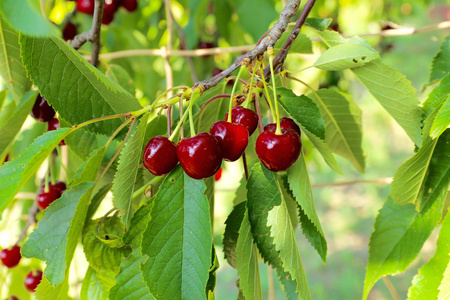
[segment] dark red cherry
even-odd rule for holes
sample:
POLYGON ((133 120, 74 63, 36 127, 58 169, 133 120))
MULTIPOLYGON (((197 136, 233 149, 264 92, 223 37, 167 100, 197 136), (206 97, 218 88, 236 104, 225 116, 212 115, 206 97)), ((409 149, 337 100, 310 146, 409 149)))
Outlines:
POLYGON ((144 149, 143 156, 143 163, 149 172, 156 176, 160 176, 168 173, 173 170, 178 163, 178 160, 176 146, 168 138, 160 136, 156 136, 149 141, 144 149))
POLYGON ((236 161, 242 154, 245 150, 247 146, 248 142, 248 131, 244 126, 237 124, 230 123, 226 121, 217 121, 211 126, 210 131, 211 135, 214 136, 219 143, 222 150, 223 159, 230 161, 236 161))
POLYGON ((66 184, 64 182, 58 181, 53 185, 51 184, 49 185, 49 189, 51 189, 55 191, 60 196, 57 198, 60 198, 65 190, 66 190, 66 184))
POLYGON ((43 97, 39 94, 36 99, 35 103, 32 109, 31 114, 37 121, 42 122, 47 122, 51 120, 54 117, 55 113, 54 109, 48 104, 44 97, 43 97))
POLYGON ((95 1, 96 0, 77 0, 76 3, 76 10, 82 13, 91 15, 94 13, 95 1))
POLYGON ((0 258, 4 266, 9 267, 7 268, 12 268, 19 264, 19 263, 21 259, 20 247, 18 245, 14 245, 11 249, 3 249, 0 253, 0 258))
MULTIPOLYGON (((53 118, 48 122, 47 127, 48 131, 50 131, 58 129, 60 125, 59 124, 59 120, 55 118, 53 118)), ((66 145, 64 141, 65 140, 61 140, 58 145, 63 146, 61 145, 66 145)))
MULTIPOLYGON (((290 118, 286 117, 280 119, 280 128, 283 129, 289 129, 293 130, 299 134, 299 136, 301 136, 301 132, 299 127, 295 122, 295 121, 290 118)), ((275 132, 276 130, 276 123, 269 123, 271 124, 267 124, 264 128, 265 131, 269 130, 275 132)))
POLYGON ((282 134, 278 135, 274 132, 269 130, 265 131, 258 136, 255 147, 257 155, 265 167, 270 170, 276 172, 283 171, 292 166, 299 157, 302 145, 299 135, 295 131, 288 129, 282 129, 282 134))
POLYGON ((132 12, 136 10, 138 6, 137 0, 124 0, 121 5, 127 10, 127 11, 132 12))
MULTIPOLYGON (((247 128, 250 137, 253 134, 257 127, 258 123, 258 116, 253 110, 245 108, 241 106, 234 106, 232 109, 232 123, 237 124, 239 124, 247 128)), ((225 120, 229 119, 228 118, 228 111, 225 116, 225 120)))
POLYGON ((114 19, 114 15, 116 12, 118 8, 118 4, 117 1, 105 1, 103 12, 102 20, 102 24, 106 25, 110 24, 113 20, 114 19))
POLYGON ((9 297, 8 300, 18 300, 20 299, 13 295, 9 297))
POLYGON ((60 197, 58 190, 53 188, 49 188, 48 192, 45 192, 45 188, 42 188, 36 199, 39 209, 44 210, 54 201, 60 197))
POLYGON ((221 179, 222 175, 222 167, 216 172, 215 177, 215 181, 219 181, 221 179))
POLYGON ((201 133, 193 137, 182 139, 177 146, 177 155, 180 163, 187 175, 195 179, 201 179, 209 177, 215 174, 220 169, 222 158, 222 151, 218 141, 209 133, 201 133))
POLYGON ((36 289, 40 282, 41 282, 43 273, 39 270, 33 270, 35 271, 30 271, 25 278, 24 283, 26 289, 31 292, 35 292, 36 289))
POLYGON ((73 23, 69 22, 68 22, 64 28, 62 33, 63 37, 63 39, 67 41, 68 40, 73 40, 73 39, 77 34, 77 28, 73 23))
MULTIPOLYGON (((213 42, 210 42, 200 41, 198 47, 200 49, 210 49, 216 46, 215 45, 213 42)), ((204 57, 209 57, 212 55, 204 54, 206 55, 201 55, 204 57)))

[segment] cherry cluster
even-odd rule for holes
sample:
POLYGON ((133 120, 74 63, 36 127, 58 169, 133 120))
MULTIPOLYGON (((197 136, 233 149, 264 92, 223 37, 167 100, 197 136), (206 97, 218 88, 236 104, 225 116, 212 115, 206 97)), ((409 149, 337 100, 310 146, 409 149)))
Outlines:
MULTIPOLYGON (((32 117, 39 122, 43 122, 43 123, 47 122, 47 130, 50 131, 55 130, 59 128, 59 120, 55 116, 55 112, 53 108, 48 104, 44 97, 39 94, 36 99, 35 103, 32 109, 31 114, 32 117)), ((64 139, 58 145, 65 145, 64 139)))
MULTIPOLYGON (((138 6, 137 0, 105 0, 103 11, 102 24, 107 25, 111 23, 114 19, 114 15, 120 7, 124 7, 127 11, 132 12, 136 10, 138 6)), ((86 14, 93 15, 94 11, 95 4, 95 0, 76 0, 76 7, 79 12, 86 14)))

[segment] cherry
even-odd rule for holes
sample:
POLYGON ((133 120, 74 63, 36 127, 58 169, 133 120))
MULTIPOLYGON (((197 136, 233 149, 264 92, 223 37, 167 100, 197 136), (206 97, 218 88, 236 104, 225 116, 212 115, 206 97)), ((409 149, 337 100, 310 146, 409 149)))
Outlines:
POLYGON ((114 19, 114 15, 116 12, 118 8, 118 4, 117 1, 106 1, 104 5, 103 12, 102 20, 102 24, 106 25, 110 24, 113 20, 114 19))
POLYGON ((31 292, 35 292, 36 289, 40 282, 41 282, 43 273, 39 270, 33 270, 35 271, 30 271, 25 278, 24 283, 26 289, 31 292))
POLYGON ((49 188, 54 190, 58 193, 59 197, 58 198, 62 196, 63 193, 66 189, 66 184, 64 182, 58 181, 53 185, 50 182, 49 188))
MULTIPOLYGON (((212 42, 210 42, 200 41, 198 47, 200 49, 210 49, 214 47, 216 45, 212 42)), ((209 57, 212 55, 204 54, 206 55, 201 55, 204 57, 209 57)))
MULTIPOLYGON (((283 129, 289 129, 293 130, 299 134, 299 136, 301 136, 301 132, 299 127, 295 122, 295 121, 290 118, 286 117, 280 119, 280 128, 283 129)), ((271 123, 267 125, 264 128, 265 131, 269 130, 275 132, 276 130, 276 123, 271 123)))
POLYGON ((13 295, 8 298, 10 300, 18 300, 20 299, 15 296, 13 295))
POLYGON ((14 245, 11 249, 3 249, 0 253, 0 258, 4 266, 9 267, 7 268, 12 268, 19 264, 19 263, 21 259, 20 247, 18 245, 14 245))
POLYGON ((63 39, 67 41, 68 40, 73 40, 74 38, 77 34, 77 28, 73 23, 69 22, 68 22, 64 28, 62 33, 63 37, 63 39))
POLYGON ((221 179, 222 175, 222 166, 217 172, 215 175, 215 181, 219 181, 221 179))
POLYGON ((181 165, 188 176, 195 179, 201 179, 209 177, 215 174, 220 169, 222 158, 222 151, 218 141, 209 133, 201 133, 193 137, 182 139, 177 146, 177 155, 181 165))
POLYGON ((51 188, 49 186, 49 188, 48 192, 45 192, 45 188, 41 189, 40 193, 38 194, 36 199, 39 209, 44 210, 54 201, 60 197, 60 195, 57 189, 51 188))
POLYGON ((137 0, 124 0, 121 5, 123 7, 129 12, 132 12, 136 10, 138 6, 137 0))
POLYGON ((42 122, 47 122, 51 120, 54 117, 55 113, 54 109, 48 104, 44 97, 43 97, 39 94, 36 99, 35 103, 32 109, 31 114, 37 121, 42 122))
POLYGON ((178 163, 178 160, 176 146, 168 138, 161 136, 156 136, 150 140, 144 148, 143 159, 144 166, 146 167, 149 172, 156 176, 160 176, 168 173, 175 168, 178 163))
MULTIPOLYGON (((47 127, 48 131, 50 131, 58 129, 60 127, 59 120, 55 118, 54 118, 49 121, 48 122, 47 127)), ((66 145, 64 141, 65 140, 61 140, 58 145, 66 145)))
POLYGON ((91 15, 94 13, 95 1, 96 0, 77 0, 76 3, 76 10, 82 13, 91 15))
POLYGON ((218 121, 213 124, 210 129, 211 135, 215 137, 222 149, 222 153, 223 159, 230 161, 236 161, 242 154, 247 146, 248 142, 248 131, 244 126, 237 124, 230 123, 225 121, 218 121))
POLYGON ((292 166, 299 157, 302 145, 299 135, 294 131, 290 129, 282 129, 282 134, 278 135, 273 131, 269 130, 265 131, 258 136, 255 147, 257 155, 265 167, 270 170, 276 172, 283 171, 292 166))
MULTIPOLYGON (((253 134, 257 127, 258 123, 258 116, 253 110, 245 108, 241 106, 234 106, 232 109, 232 123, 237 124, 239 124, 247 128, 249 136, 253 134)), ((228 111, 225 116, 225 120, 229 119, 228 118, 228 111)))

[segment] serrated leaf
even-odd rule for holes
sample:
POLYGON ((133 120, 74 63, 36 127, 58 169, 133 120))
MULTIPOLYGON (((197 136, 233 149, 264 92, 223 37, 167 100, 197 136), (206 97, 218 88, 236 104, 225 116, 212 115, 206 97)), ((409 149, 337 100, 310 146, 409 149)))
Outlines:
POLYGON ((236 246, 239 236, 239 232, 246 208, 246 202, 241 202, 233 208, 232 212, 230 213, 225 222, 225 228, 223 240, 223 247, 224 255, 230 265, 235 268, 237 267, 236 260, 236 246))
POLYGON ((434 82, 441 79, 446 76, 449 72, 450 68, 450 36, 449 34, 441 45, 439 51, 433 59, 431 66, 430 77, 430 83, 434 82))
MULTIPOLYGON (((312 48, 312 43, 309 37, 301 33, 299 33, 297 37, 291 45, 291 48, 289 49, 289 53, 306 53, 308 54, 313 53, 312 48)), ((274 46, 275 53, 280 50, 290 35, 290 31, 285 31, 277 42, 274 46)))
POLYGON ((341 44, 336 46, 331 47, 321 54, 321 55, 313 65, 317 68, 324 70, 331 71, 335 71, 354 68, 361 67, 365 65, 374 59, 379 57, 379 54, 374 52, 366 47, 362 45, 356 44, 341 44))
POLYGON ((443 279, 439 288, 440 291, 438 296, 438 300, 446 300, 450 299, 450 263, 448 263, 447 266, 446 270, 445 270, 443 279))
POLYGON ((84 222, 94 183, 92 182, 84 182, 74 186, 70 187, 63 193, 62 197, 56 200, 47 207, 41 220, 39 221, 38 228, 33 231, 21 250, 23 256, 28 257, 34 257, 47 262, 47 265, 44 274, 53 286, 63 282, 66 273, 70 265, 84 222))
POLYGON ((27 78, 25 69, 23 65, 20 57, 19 38, 19 34, 6 23, 2 17, 0 17, 0 76, 1 76, 11 92, 16 102, 24 96, 26 92, 30 90, 31 86, 31 81, 27 78))
POLYGON ((439 291, 438 288, 443 279, 446 266, 450 261, 450 218, 448 215, 443 222, 437 242, 436 251, 433 257, 424 265, 420 268, 417 275, 412 279, 412 285, 408 291, 408 300, 420 300, 437 299, 439 291))
POLYGON ((114 278, 113 274, 109 271, 104 271, 96 272, 93 268, 89 267, 84 278, 81 290, 80 297, 81 300, 89 300, 93 299, 100 300, 107 300, 109 292, 114 283, 114 278))
POLYGON ((349 160, 360 172, 364 172, 365 166, 365 157, 362 148, 362 113, 360 109, 353 100, 346 95, 335 90, 322 89, 308 95, 308 96, 315 100, 321 112, 325 122, 326 136, 325 141, 333 152, 342 156, 349 160))
POLYGON ((450 95, 445 101, 436 116, 433 122, 430 132, 430 137, 435 138, 442 134, 446 129, 450 127, 450 95))
POLYGON ((303 152, 296 164, 287 170, 288 181, 290 189, 292 192, 300 207, 300 220, 302 224, 302 228, 303 232, 311 244, 316 250, 324 263, 326 262, 327 244, 319 219, 316 212, 312 190, 306 165, 303 152))
POLYGON ((143 146, 148 117, 148 112, 140 118, 140 122, 136 129, 127 141, 122 150, 113 183, 113 192, 115 207, 124 213, 121 218, 122 223, 128 228, 130 224, 132 216, 134 212, 132 208, 132 196, 134 191, 134 187, 137 175, 138 167, 142 157, 143 146))
POLYGON ((443 78, 435 88, 431 91, 426 100, 423 104, 422 110, 424 114, 424 119, 428 118, 429 115, 434 111, 436 107, 443 103, 450 93, 450 74, 443 78))
POLYGON ((204 299, 206 286, 208 279, 211 256, 212 237, 210 221, 208 200, 204 194, 206 187, 203 181, 195 180, 186 175, 179 165, 166 177, 155 197, 155 204, 152 211, 152 218, 143 234, 142 245, 142 253, 149 256, 148 260, 142 267, 144 280, 152 293, 158 299, 204 299))
POLYGON ((61 283, 53 287, 50 283, 45 276, 44 276, 41 281, 36 290, 35 295, 36 299, 38 300, 42 300, 55 299, 62 300, 71 299, 68 295, 69 286, 68 281, 68 277, 61 283))
POLYGON ((209 276, 206 287, 206 295, 208 300, 213 300, 215 299, 214 292, 216 286, 217 278, 216 272, 219 268, 220 266, 219 262, 214 245, 212 246, 211 261, 211 265, 209 271, 209 276))
POLYGON ((111 79, 118 84, 128 92, 132 95, 135 95, 136 90, 133 81, 131 77, 126 70, 119 65, 113 64, 109 64, 105 74, 107 77, 111 79))
POLYGON ((279 102, 285 110, 298 124, 323 157, 327 164, 335 171, 341 174, 341 172, 336 160, 329 147, 325 142, 325 124, 319 109, 313 100, 304 95, 298 96, 294 94, 291 90, 284 88, 278 88, 277 91, 281 96, 279 102))
POLYGON ((307 18, 304 25, 312 28, 319 31, 323 31, 327 29, 333 20, 330 18, 307 18))
POLYGON ((21 188, 37 170, 46 158, 62 139, 64 139, 71 131, 71 129, 65 128, 60 128, 60 129, 48 132, 37 138, 27 149, 22 155, 0 167, 0 212, 2 212, 10 199, 11 199, 19 192, 21 188))
POLYGON ((39 9, 39 5, 36 1, 24 0, 2 0, 0 3, 0 13, 8 23, 18 31, 31 36, 48 36, 54 34, 58 34, 56 27, 52 26, 43 16, 39 9))
POLYGON ((396 205, 390 197, 387 200, 377 216, 374 227, 374 231, 371 236, 369 244, 369 256, 364 284, 363 299, 365 300, 376 281, 382 277, 391 274, 396 274, 405 270, 408 266, 417 256, 424 243, 428 238, 433 230, 441 219, 443 203, 445 198, 446 192, 441 194, 435 202, 431 203, 421 212, 417 212, 412 204, 400 205, 396 205))
POLYGON ((10 144, 14 139, 21 128, 33 106, 38 92, 30 91, 23 96, 19 101, 18 105, 13 112, 8 114, 5 118, 1 118, 0 129, 0 157, 7 153, 3 153, 5 152, 10 144))
MULTIPOLYGON (((258 261, 258 255, 256 247, 254 244, 247 212, 245 209, 241 225, 238 231, 236 249, 236 260, 238 276, 240 277, 239 283, 239 287, 246 299, 263 299, 261 285, 258 261)), ((246 203, 241 203, 240 205, 245 204, 246 203)))
MULTIPOLYGON (((131 95, 82 58, 70 45, 58 37, 42 38, 34 38, 21 35, 20 40, 23 62, 34 83, 48 102, 57 110, 64 120, 74 125, 99 117, 138 110, 141 104, 131 95)), ((86 126, 86 130, 96 133, 111 135, 125 120, 121 118, 99 122, 86 126)))

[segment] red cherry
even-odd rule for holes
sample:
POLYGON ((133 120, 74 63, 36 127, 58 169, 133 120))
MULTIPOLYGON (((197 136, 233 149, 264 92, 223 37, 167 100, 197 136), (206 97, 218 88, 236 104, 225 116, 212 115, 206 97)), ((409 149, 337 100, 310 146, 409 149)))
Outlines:
POLYGON ((30 271, 27 275, 24 281, 25 288, 29 291, 31 292, 35 292, 36 289, 40 282, 41 282, 43 273, 39 270, 33 270, 35 271, 30 271))
POLYGON ((76 10, 82 13, 91 15, 94 13, 95 1, 96 0, 77 0, 76 3, 76 10))
POLYGON ((230 123, 225 121, 218 121, 213 124, 210 129, 211 136, 214 136, 219 143, 222 149, 222 153, 223 159, 230 161, 236 161, 242 154, 245 150, 247 146, 248 142, 248 131, 244 126, 237 124, 230 123))
POLYGON ((268 130, 260 134, 257 139, 255 148, 258 157, 266 168, 275 172, 283 171, 292 166, 299 157, 302 145, 299 135, 295 131, 288 129, 283 129, 281 135, 274 134, 275 132, 268 130))
MULTIPOLYGON (((212 42, 210 42, 200 41, 198 47, 200 49, 210 49, 214 47, 216 45, 212 42)), ((204 57, 208 57, 212 56, 210 55, 204 54, 206 55, 201 55, 204 57)))
POLYGON ((64 28, 62 33, 63 37, 63 39, 67 41, 68 40, 73 40, 73 39, 77 34, 77 28, 73 23, 69 22, 68 22, 64 28))
POLYGON ((45 192, 45 188, 42 188, 36 199, 39 209, 44 210, 54 201, 60 197, 59 191, 53 188, 49 188, 48 192, 45 192))
POLYGON ((143 161, 144 165, 147 169, 151 173, 156 176, 160 176, 168 173, 173 170, 178 163, 178 160, 176 146, 168 138, 160 136, 156 136, 149 141, 144 149, 143 157, 143 161))
MULTIPOLYGON (((299 134, 299 136, 301 136, 301 132, 299 127, 295 122, 295 121, 290 118, 286 117, 280 119, 280 128, 283 129, 289 129, 293 130, 299 134)), ((271 124, 267 124, 264 128, 265 131, 269 130, 275 132, 276 130, 276 123, 269 123, 271 124)))
MULTIPOLYGON (((48 131, 50 131, 58 129, 60 125, 59 124, 59 120, 55 118, 53 118, 48 122, 47 127, 48 131)), ((61 145, 66 145, 64 141, 65 140, 61 140, 58 145, 63 146, 61 145)))
MULTIPOLYGON (((237 124, 239 124, 247 128, 250 137, 253 134, 257 127, 258 123, 258 116, 253 110, 245 108, 241 106, 234 106, 232 109, 232 123, 237 124)), ((228 111, 225 116, 225 120, 229 119, 228 118, 228 111)))
POLYGON ((10 300, 18 300, 20 299, 15 296, 13 295, 8 298, 10 300))
POLYGON ((51 189, 55 191, 60 196, 57 198, 60 198, 65 190, 66 190, 66 184, 64 182, 58 181, 53 185, 51 184, 49 185, 49 189, 51 189))
POLYGON ((102 24, 106 25, 110 24, 113 20, 114 19, 114 15, 116 12, 118 8, 118 4, 117 1, 106 1, 104 5, 102 20, 102 24))
POLYGON ((132 12, 136 10, 138 6, 137 0, 124 0, 121 5, 129 12, 132 12))
POLYGON ((215 175, 215 181, 219 181, 221 179, 222 175, 222 168, 220 168, 215 175))
POLYGON ((54 109, 48 104, 44 97, 43 97, 39 94, 36 99, 35 103, 32 109, 31 114, 37 121, 42 122, 47 122, 51 120, 54 117, 55 113, 54 109))
POLYGON ((19 263, 21 259, 20 247, 18 245, 14 245, 11 249, 3 249, 0 253, 0 258, 4 266, 9 267, 7 268, 12 268, 19 264, 19 263))
POLYGON ((209 133, 201 133, 193 137, 182 139, 177 146, 177 155, 180 163, 187 175, 195 179, 201 179, 209 177, 215 174, 220 169, 222 158, 222 151, 218 141, 209 133))

